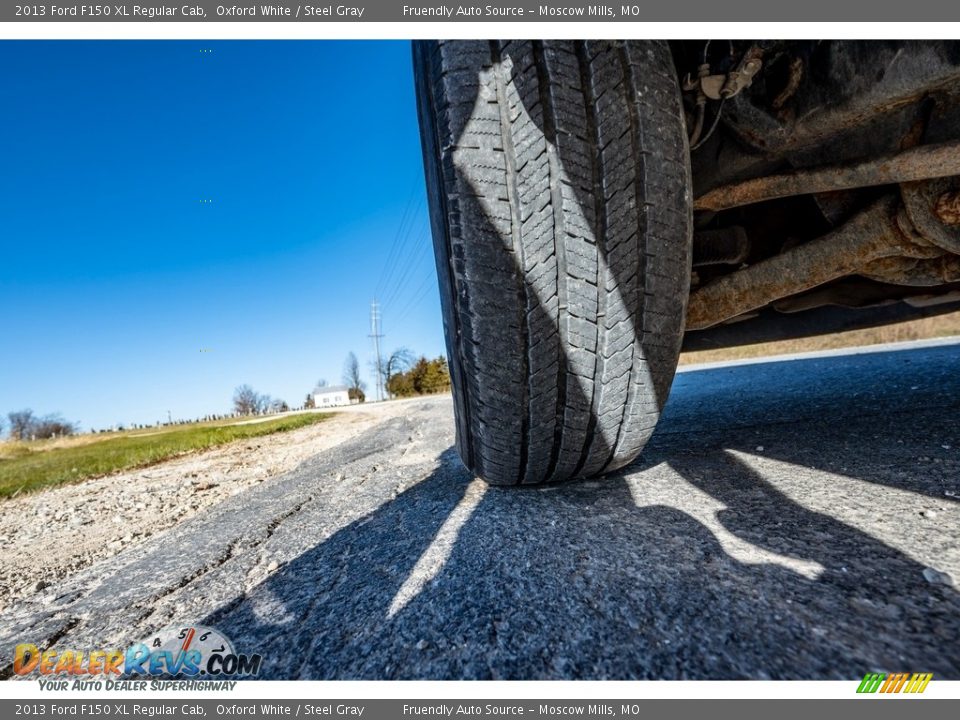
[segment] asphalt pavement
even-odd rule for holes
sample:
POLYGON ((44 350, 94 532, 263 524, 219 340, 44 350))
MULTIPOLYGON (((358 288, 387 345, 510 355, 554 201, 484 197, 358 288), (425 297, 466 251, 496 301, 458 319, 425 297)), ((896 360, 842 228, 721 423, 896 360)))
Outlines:
POLYGON ((209 511, 69 578, 5 612, 0 622, 0 666, 18 641, 73 648, 124 646, 165 626, 198 623, 220 629, 240 651, 264 656, 262 677, 282 679, 737 679, 853 679, 869 671, 933 672, 937 678, 960 678, 960 343, 947 343, 691 369, 679 374, 657 433, 635 465, 602 479, 541 489, 496 489, 472 478, 452 451, 452 403, 448 396, 413 402, 408 413, 309 460, 294 471, 224 500, 209 511))

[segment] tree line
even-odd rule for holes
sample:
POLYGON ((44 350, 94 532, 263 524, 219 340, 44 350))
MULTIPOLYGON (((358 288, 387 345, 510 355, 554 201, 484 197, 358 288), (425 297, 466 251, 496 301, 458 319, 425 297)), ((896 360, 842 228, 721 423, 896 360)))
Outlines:
POLYGON ((389 376, 386 383, 387 391, 391 397, 406 397, 447 392, 451 388, 449 371, 446 358, 442 356, 432 359, 422 356, 403 370, 389 376))
POLYGON ((388 398, 404 397, 445 392, 450 390, 450 377, 446 358, 441 356, 434 359, 428 359, 422 355, 418 358, 407 348, 401 347, 388 354, 379 365, 375 362, 371 363, 371 372, 379 373, 388 398))
POLYGON ((241 415, 260 415, 270 413, 276 413, 289 411, 290 407, 284 400, 273 398, 269 395, 259 393, 246 383, 237 387, 234 392, 233 399, 234 413, 241 415))
MULTIPOLYGON (((74 435, 77 431, 76 424, 65 420, 58 414, 51 414, 41 417, 35 416, 31 408, 7 413, 7 418, 9 426, 8 434, 11 439, 20 441, 44 439, 74 435)), ((3 429, 3 423, 0 421, 0 433, 3 429)))

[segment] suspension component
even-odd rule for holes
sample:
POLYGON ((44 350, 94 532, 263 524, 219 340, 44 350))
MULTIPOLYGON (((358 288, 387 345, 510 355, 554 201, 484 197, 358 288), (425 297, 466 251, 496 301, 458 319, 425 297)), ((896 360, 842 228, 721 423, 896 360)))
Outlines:
POLYGON ((718 211, 784 197, 916 181, 960 175, 960 142, 951 142, 942 144, 919 146, 893 155, 846 165, 833 165, 758 178, 715 188, 695 200, 694 210, 718 211))
MULTIPOLYGON (((831 233, 719 278, 692 293, 689 301, 686 328, 690 330, 704 329, 762 307, 776 300, 797 294, 839 278, 860 273, 878 261, 890 258, 909 258, 921 260, 939 257, 947 253, 912 227, 896 196, 891 195, 878 202, 831 233)), ((945 268, 944 272, 952 272, 952 268, 945 268)))

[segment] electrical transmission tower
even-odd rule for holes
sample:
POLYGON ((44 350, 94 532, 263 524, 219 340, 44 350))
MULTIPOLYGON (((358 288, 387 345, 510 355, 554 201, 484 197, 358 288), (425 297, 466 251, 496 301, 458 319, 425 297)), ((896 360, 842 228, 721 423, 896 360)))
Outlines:
POLYGON ((370 336, 373 340, 376 357, 376 398, 378 402, 384 398, 384 389, 382 383, 382 364, 380 348, 380 339, 385 336, 381 333, 380 324, 381 318, 379 305, 375 299, 371 304, 371 331, 370 336))

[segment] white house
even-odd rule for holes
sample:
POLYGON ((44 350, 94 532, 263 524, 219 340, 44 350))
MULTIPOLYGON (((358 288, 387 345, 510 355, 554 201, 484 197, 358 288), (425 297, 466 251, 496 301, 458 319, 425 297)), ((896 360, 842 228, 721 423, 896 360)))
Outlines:
POLYGON ((350 405, 348 390, 347 386, 325 386, 323 387, 317 387, 312 393, 314 404, 316 408, 350 405))

